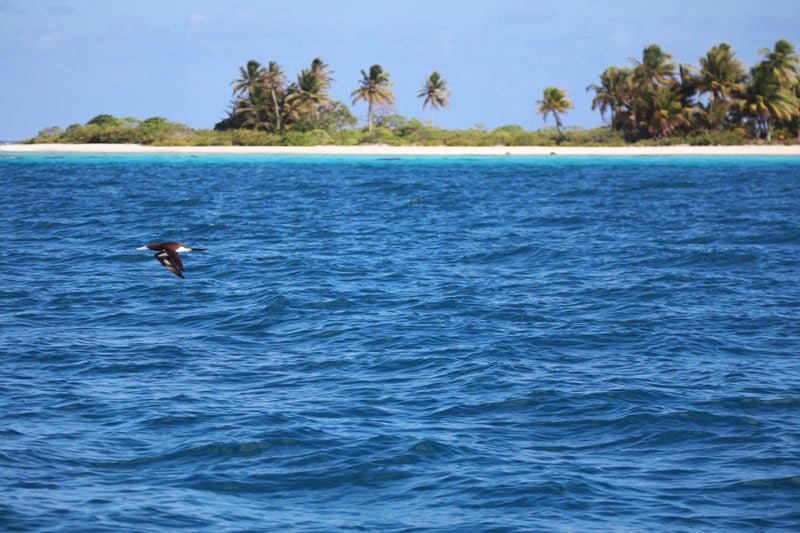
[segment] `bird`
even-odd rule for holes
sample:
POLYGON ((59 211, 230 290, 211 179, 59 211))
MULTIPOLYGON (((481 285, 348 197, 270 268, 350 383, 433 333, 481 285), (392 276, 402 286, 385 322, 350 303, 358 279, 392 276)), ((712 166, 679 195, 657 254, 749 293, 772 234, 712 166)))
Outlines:
POLYGON ((165 242, 161 243, 153 243, 137 248, 137 250, 148 250, 155 251, 155 258, 168 270, 180 278, 185 279, 183 272, 185 270, 182 262, 178 254, 182 252, 197 251, 206 251, 206 248, 190 247, 180 242, 165 242))

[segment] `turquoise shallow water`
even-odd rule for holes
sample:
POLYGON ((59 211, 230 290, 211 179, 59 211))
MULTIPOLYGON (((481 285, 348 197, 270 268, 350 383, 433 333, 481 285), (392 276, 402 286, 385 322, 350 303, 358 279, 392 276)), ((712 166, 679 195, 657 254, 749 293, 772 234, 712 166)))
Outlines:
POLYGON ((800 167, 799 158, 514 158, 249 157, 1 155, 0 174, 3 202, 0 226, 5 243, 0 275, 0 530, 157 531, 183 527, 193 530, 438 530, 442 531, 797 530, 800 526, 800 167), (184 255, 187 280, 175 278, 138 246, 157 240, 181 240, 209 251, 184 255))

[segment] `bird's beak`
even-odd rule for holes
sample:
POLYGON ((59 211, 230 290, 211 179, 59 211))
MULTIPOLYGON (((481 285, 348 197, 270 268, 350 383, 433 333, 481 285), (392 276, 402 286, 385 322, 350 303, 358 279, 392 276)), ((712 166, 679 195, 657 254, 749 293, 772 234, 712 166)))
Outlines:
POLYGON ((138 250, 148 250, 148 247, 147 246, 144 246, 136 248, 138 250))

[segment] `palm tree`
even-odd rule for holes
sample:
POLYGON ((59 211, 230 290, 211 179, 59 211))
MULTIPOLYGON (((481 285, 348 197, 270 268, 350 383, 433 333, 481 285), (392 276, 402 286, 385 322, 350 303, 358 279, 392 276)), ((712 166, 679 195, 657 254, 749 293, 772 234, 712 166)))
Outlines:
POLYGON ((632 58, 634 66, 631 72, 631 98, 629 108, 626 114, 626 129, 629 137, 634 139, 653 135, 661 131, 661 127, 655 125, 662 123, 663 117, 660 116, 666 107, 672 109, 671 105, 665 105, 666 96, 662 92, 666 89, 672 89, 680 84, 675 75, 676 66, 671 60, 671 55, 665 52, 656 44, 651 44, 644 49, 641 62, 632 58))
MULTIPOLYGON (((796 132, 797 141, 800 142, 800 111, 795 116, 793 121, 796 132)), ((795 86, 795 97, 800 107, 800 81, 795 86)))
POLYGON ((737 109, 753 122, 757 136, 765 138, 769 143, 772 139, 772 128, 776 122, 788 123, 800 114, 800 106, 796 87, 799 81, 800 60, 792 44, 782 39, 775 43, 774 50, 762 49, 759 53, 765 56, 761 62, 751 69, 750 80, 742 96, 736 103, 737 109))
POLYGON ((394 85, 389 80, 390 74, 384 71, 380 65, 375 64, 371 66, 368 73, 361 69, 362 79, 358 88, 351 93, 354 104, 361 100, 365 100, 368 104, 368 130, 371 134, 373 127, 373 106, 376 104, 385 104, 390 105, 394 103, 394 94, 390 87, 394 85))
POLYGON ((450 98, 450 92, 447 86, 446 80, 442 78, 438 72, 434 71, 425 81, 423 86, 418 94, 418 98, 424 98, 423 105, 423 110, 426 106, 430 106, 430 111, 429 124, 433 126, 433 113, 434 109, 439 109, 448 107, 450 98))
POLYGON ((320 89, 326 94, 333 80, 332 76, 333 72, 330 68, 328 64, 324 63, 321 58, 315 58, 311 64, 311 74, 318 80, 320 89))
POLYGON ((697 81, 697 88, 700 94, 708 94, 708 104, 702 108, 701 113, 710 128, 719 129, 723 127, 728 118, 734 97, 741 94, 744 90, 747 76, 744 66, 736 57, 731 46, 725 42, 711 48, 706 55, 699 60, 701 67, 697 81))
POLYGON ((287 92, 286 102, 290 104, 295 115, 299 118, 309 118, 313 120, 317 119, 319 115, 319 108, 327 106, 330 102, 330 98, 318 76, 310 69, 303 69, 298 76, 297 82, 292 85, 287 92))
POLYGON ((772 127, 776 121, 789 121, 798 114, 798 99, 793 90, 789 89, 785 84, 781 84, 774 74, 774 70, 762 62, 751 70, 751 79, 742 98, 736 102, 737 107, 745 117, 749 118, 753 121, 757 135, 764 138, 769 143, 772 139, 772 127))
POLYGON ((250 98, 237 97, 234 102, 234 106, 232 115, 234 119, 233 123, 235 128, 258 129, 261 124, 260 109, 250 98))
POLYGON ((699 105, 695 99, 697 95, 699 80, 696 69, 690 65, 682 64, 678 66, 678 75, 671 88, 674 94, 684 116, 684 118, 679 125, 684 125, 691 128, 694 124, 695 118, 700 115, 699 105))
POLYGON ((240 67, 240 78, 230 83, 234 85, 233 90, 233 94, 242 96, 246 98, 250 98, 254 97, 258 90, 263 70, 261 65, 255 60, 249 60, 245 67, 240 67))
POLYGON ((262 126, 267 112, 262 83, 264 70, 258 61, 250 60, 244 67, 240 67, 240 78, 232 81, 235 106, 234 114, 237 118, 233 121, 241 127, 252 129, 257 129, 262 126))
POLYGON ((281 105, 279 104, 278 95, 282 95, 285 91, 285 87, 287 79, 280 65, 274 61, 269 61, 268 66, 262 74, 262 83, 265 89, 270 93, 272 101, 273 111, 275 118, 275 122, 274 127, 275 133, 280 133, 282 128, 281 113, 281 105))
POLYGON ((635 106, 635 95, 632 68, 609 67, 600 76, 601 85, 589 85, 586 90, 595 90, 595 97, 592 102, 592 109, 600 108, 602 117, 606 110, 610 111, 610 124, 612 129, 625 132, 627 138, 635 138, 638 132, 638 124, 635 106))
POLYGON ((573 107, 572 102, 567 99, 565 91, 556 87, 551 86, 544 89, 542 100, 535 101, 539 105, 537 112, 543 116, 543 120, 546 121, 548 114, 552 115, 555 121, 559 137, 563 138, 561 127, 562 125, 560 115, 573 107))
POLYGON ((653 98, 656 93, 656 87, 660 85, 669 85, 674 78, 675 66, 671 61, 672 55, 664 52, 657 44, 652 44, 644 49, 643 54, 642 61, 633 59, 634 65, 633 76, 634 82, 638 89, 650 94, 653 98))
POLYGON ((606 111, 610 112, 610 123, 612 128, 615 128, 618 110, 626 104, 630 95, 630 70, 625 68, 609 67, 600 75, 600 85, 592 84, 586 87, 586 91, 595 90, 595 96, 592 101, 592 110, 600 109, 601 117, 605 118, 606 111))
POLYGON ((647 117, 647 121, 644 125, 649 136, 656 139, 659 139, 673 135, 678 127, 689 124, 690 115, 686 107, 682 101, 681 95, 677 92, 664 87, 658 87, 653 101, 654 105, 647 117))
MULTIPOLYGON (((796 54, 794 46, 784 38, 775 43, 774 50, 763 49, 759 52, 766 57, 761 64, 762 68, 770 72, 772 77, 778 82, 781 92, 788 92, 795 100, 795 109, 791 117, 780 118, 777 120, 800 122, 800 107, 797 103, 800 99, 800 57, 796 54)), ((800 140, 800 127, 797 133, 798 140, 800 140)))
POLYGON ((732 95, 742 91, 747 74, 744 65, 736 58, 731 46, 726 43, 722 43, 707 52, 706 56, 699 58, 700 68, 698 88, 701 94, 708 93, 710 102, 729 100, 732 95))
POLYGON ((734 101, 720 100, 714 101, 710 101, 699 109, 698 114, 706 128, 713 130, 719 130, 724 128, 726 124, 732 124, 739 115, 734 115, 733 111, 736 107, 734 101))
POLYGON ((779 83, 793 85, 798 82, 800 57, 795 52, 794 46, 786 40, 782 39, 776 42, 773 50, 765 48, 758 52, 766 57, 760 65, 770 73, 779 83))

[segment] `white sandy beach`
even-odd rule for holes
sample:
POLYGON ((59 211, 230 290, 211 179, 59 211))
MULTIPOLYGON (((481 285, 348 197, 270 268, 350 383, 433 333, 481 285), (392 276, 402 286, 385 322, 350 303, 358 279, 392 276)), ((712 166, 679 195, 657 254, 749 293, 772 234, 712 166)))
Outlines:
POLYGON ((78 153, 123 154, 127 153, 150 154, 264 154, 287 155, 346 155, 417 156, 510 155, 530 156, 553 155, 632 156, 665 156, 688 155, 706 156, 715 155, 763 155, 800 156, 800 145, 691 146, 687 145, 650 147, 587 147, 507 146, 475 147, 360 145, 356 146, 331 146, 327 145, 307 147, 295 146, 217 146, 195 147, 171 146, 149 146, 132 144, 0 144, 0 152, 31 153, 78 153))

